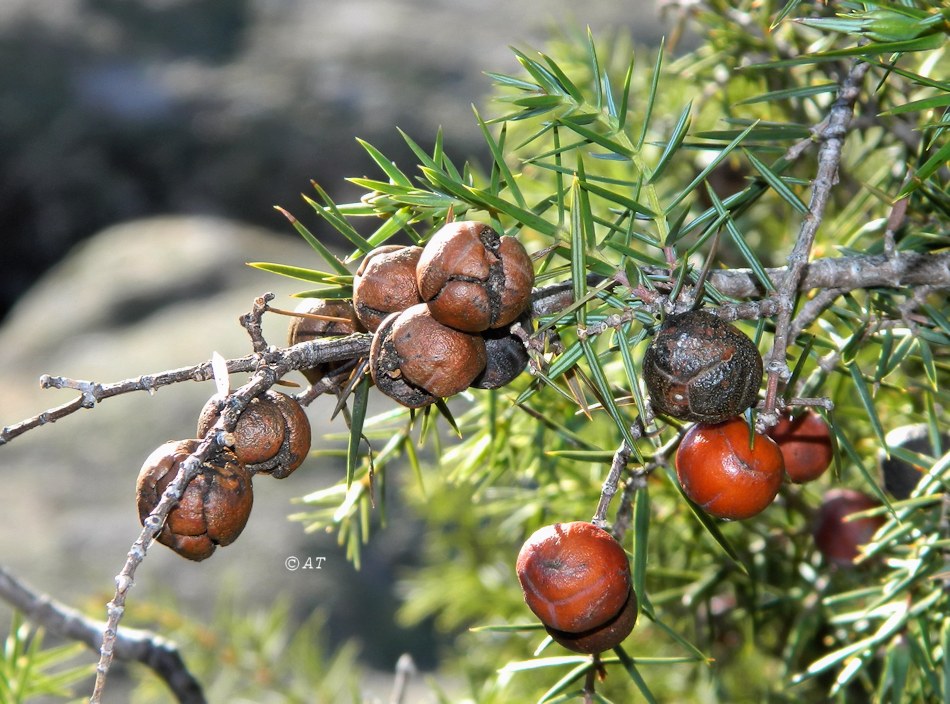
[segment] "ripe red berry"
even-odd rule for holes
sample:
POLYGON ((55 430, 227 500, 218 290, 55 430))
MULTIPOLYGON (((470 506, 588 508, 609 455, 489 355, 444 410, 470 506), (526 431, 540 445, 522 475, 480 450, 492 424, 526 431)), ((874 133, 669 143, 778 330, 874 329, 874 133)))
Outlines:
POLYGON ((812 411, 807 411, 797 417, 784 417, 766 433, 778 444, 784 459, 786 473, 791 481, 798 483, 810 482, 821 476, 829 467, 833 458, 833 452, 830 428, 820 415, 812 411))
POLYGON ((570 522, 545 526, 534 533, 523 546, 519 554, 516 567, 527 605, 547 627, 570 634, 580 634, 602 626, 616 617, 627 604, 631 591, 630 569, 626 554, 618 542, 606 531, 586 522, 570 522))
POLYGON ((778 445, 768 437, 757 432, 750 437, 750 428, 740 416, 718 424, 698 424, 692 427, 683 438, 677 451, 675 463, 680 484, 686 496, 713 516, 725 519, 743 519, 758 514, 772 502, 781 487, 784 473, 784 462, 778 445))
POLYGON ((845 520, 852 514, 881 506, 876 499, 862 492, 844 488, 835 488, 826 493, 817 514, 813 529, 813 537, 817 548, 828 562, 841 567, 852 567, 860 552, 860 546, 869 542, 877 530, 885 522, 882 516, 865 517, 852 520, 845 520))

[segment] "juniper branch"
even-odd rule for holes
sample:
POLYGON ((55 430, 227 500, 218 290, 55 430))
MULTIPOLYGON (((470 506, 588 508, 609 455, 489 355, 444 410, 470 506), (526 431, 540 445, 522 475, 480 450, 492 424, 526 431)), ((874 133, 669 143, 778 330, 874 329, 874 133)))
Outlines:
MULTIPOLYGON (((890 257, 883 254, 818 259, 804 264, 798 274, 797 292, 805 292, 816 289, 838 289, 842 293, 859 289, 926 287, 934 289, 950 288, 950 252, 929 253, 899 252, 890 257)), ((204 382, 214 378, 210 360, 197 365, 159 372, 110 383, 100 383, 44 374, 40 379, 40 388, 73 389, 82 393, 77 398, 0 429, 0 446, 28 431, 59 420, 114 396, 137 391, 152 393, 165 386, 188 381, 204 382)), ((373 335, 358 332, 345 338, 306 341, 289 348, 270 348, 264 352, 227 360, 229 373, 253 372, 263 359, 286 361, 290 369, 303 369, 329 361, 339 361, 368 356, 373 335)), ((715 313, 728 320, 755 319, 775 315, 779 306, 779 297, 755 298, 767 295, 756 275, 748 269, 710 271, 708 283, 724 295, 733 298, 750 298, 754 300, 722 305, 715 313)), ((536 317, 557 313, 573 303, 571 282, 561 282, 537 289, 532 297, 532 314, 536 317)), ((770 279, 782 290, 788 290, 789 267, 767 269, 770 279)), ((668 275, 668 271, 652 267, 643 267, 649 276, 661 277, 668 275)), ((793 341, 800 328, 791 328, 787 340, 793 341)), ((633 316, 628 313, 617 320, 621 322, 633 316)), ((315 398, 320 389, 308 395, 315 398)))
MULTIPOLYGON (((210 359, 197 365, 140 376, 110 383, 100 383, 59 376, 43 375, 40 379, 40 387, 44 389, 73 389, 80 392, 80 397, 4 428, 0 432, 0 446, 32 429, 57 421, 80 410, 92 408, 98 403, 112 397, 138 391, 153 393, 163 387, 188 381, 202 382, 214 379, 212 366, 210 359)), ((279 361, 290 370, 309 368, 324 362, 354 359, 368 354, 372 335, 358 333, 347 337, 331 340, 312 340, 282 349, 272 348, 262 353, 226 360, 229 373, 253 372, 263 363, 279 361)))

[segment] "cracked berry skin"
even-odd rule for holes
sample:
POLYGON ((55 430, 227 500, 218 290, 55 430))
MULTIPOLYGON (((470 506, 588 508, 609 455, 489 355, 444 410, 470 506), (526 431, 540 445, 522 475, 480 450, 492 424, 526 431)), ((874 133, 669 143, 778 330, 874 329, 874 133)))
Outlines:
POLYGON ((644 354, 642 371, 654 411, 682 420, 710 423, 721 422, 740 414, 755 403, 763 372, 762 358, 752 340, 736 328, 713 314, 700 310, 669 316, 644 354))
POLYGON ((833 459, 833 452, 830 428, 820 415, 809 410, 796 417, 783 416, 777 424, 768 430, 767 435, 778 443, 784 459, 786 474, 793 483, 804 483, 812 481, 822 476, 829 467, 833 459))
MULTIPOLYGON (((265 473, 277 479, 285 478, 291 474, 304 462, 311 448, 312 430, 306 413, 295 399, 282 393, 269 390, 252 400, 242 412, 231 435, 233 439, 233 450, 239 460, 253 473, 265 473)), ((199 415, 196 434, 203 437, 214 425, 220 416, 222 400, 220 396, 215 395, 208 400, 199 415)))
MULTIPOLYGON (((210 557, 218 546, 225 546, 235 541, 244 529, 253 506, 253 497, 250 473, 231 451, 224 450, 203 462, 200 471, 186 487, 180 501, 169 513, 157 540, 189 560, 200 561, 210 557)), ((158 504, 165 490, 178 473, 181 463, 199 446, 199 439, 166 442, 151 453, 141 468, 136 487, 138 513, 142 524, 158 504)))
POLYGON ((611 649, 622 643, 632 631, 638 616, 638 602, 634 592, 631 588, 626 602, 619 613, 602 624, 587 631, 579 633, 571 633, 559 630, 546 626, 545 629, 555 642, 572 651, 584 654, 593 654, 603 652, 611 649))
MULTIPOLYGON (((241 413, 232 434, 234 440, 232 449, 239 460, 245 464, 250 465, 271 460, 279 451, 285 437, 285 420, 278 407, 264 396, 260 396, 251 400, 241 413)), ((214 395, 207 401, 199 414, 197 425, 197 435, 202 438, 217 421, 220 416, 221 396, 214 395)))
POLYGON ((545 526, 532 534, 522 547, 517 560, 516 568, 526 604, 547 628, 564 634, 587 635, 614 620, 627 605, 631 594, 631 574, 626 554, 622 547, 608 532, 589 523, 579 521, 545 526))
POLYGON ((486 366, 486 351, 484 338, 448 327, 435 320, 426 304, 417 304, 404 311, 388 316, 379 327, 371 345, 370 356, 370 371, 374 382, 380 391, 408 407, 422 407, 466 389, 486 366))
POLYGON ((742 417, 738 417, 718 424, 697 423, 684 436, 676 453, 675 462, 677 477, 685 495, 709 514, 722 519, 735 520, 746 519, 759 513, 771 504, 781 487, 784 477, 784 460, 779 446, 769 436, 755 432, 750 447, 750 428, 742 417))
POLYGON ((434 318, 445 325, 468 332, 479 332, 508 325, 520 316, 528 306, 534 279, 533 266, 529 255, 518 240, 509 236, 500 236, 488 225, 472 221, 458 221, 445 224, 426 244, 417 266, 417 285, 422 300, 428 303, 434 318))
POLYGON ((353 282, 353 304, 357 318, 368 331, 375 331, 385 317, 394 312, 401 311, 421 302, 416 282, 416 267, 423 249, 415 246, 383 245, 367 253, 357 270, 353 282))

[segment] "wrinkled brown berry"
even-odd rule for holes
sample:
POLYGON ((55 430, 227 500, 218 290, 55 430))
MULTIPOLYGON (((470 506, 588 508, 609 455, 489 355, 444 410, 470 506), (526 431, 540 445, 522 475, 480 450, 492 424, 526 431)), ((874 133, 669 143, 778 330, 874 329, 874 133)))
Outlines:
MULTIPOLYGON (((311 443, 311 427, 305 412, 296 400, 280 392, 268 391, 251 401, 240 415, 232 435, 235 455, 253 472, 267 473, 276 478, 285 478, 301 465, 309 452, 311 443)), ((199 416, 197 434, 203 437, 217 421, 220 414, 221 398, 215 395, 206 403, 199 416)))
MULTIPOLYGON (((483 331, 482 336, 485 341, 487 359, 485 368, 470 385, 475 388, 486 389, 493 389, 502 387, 510 383, 522 373, 530 360, 522 338, 512 334, 507 327, 483 331)), ((531 321, 529 316, 522 316, 521 322, 523 327, 530 332, 531 321)))
POLYGON ((448 327, 434 320, 426 304, 418 304, 406 310, 387 317, 379 327, 372 343, 370 355, 370 369, 373 380, 379 390, 407 407, 421 407, 465 390, 486 365, 485 343, 481 336, 465 333, 448 327))
MULTIPOLYGON (((251 476, 245 467, 231 451, 224 450, 206 461, 201 467, 200 473, 187 485, 180 501, 169 513, 157 540, 188 559, 199 561, 208 558, 218 546, 225 546, 236 540, 247 523, 253 503, 251 476)), ((142 467, 137 480, 137 508, 142 524, 158 504, 165 490, 178 473, 181 464, 199 445, 199 439, 166 442, 149 455, 142 467)))
POLYGON ((646 351, 643 360, 643 375, 654 411, 683 420, 713 423, 721 422, 738 415, 755 403, 763 372, 762 358, 753 341, 733 326, 708 312, 700 310, 669 316, 646 351))
POLYGON ((547 627, 572 634, 586 633, 602 626, 616 617, 628 602, 631 588, 631 574, 626 554, 621 545, 606 531, 586 521, 552 524, 541 528, 529 537, 519 552, 516 569, 527 605, 547 627))
MULTIPOLYGON (((347 301, 316 299, 304 299, 295 307, 295 312, 339 318, 345 320, 323 320, 299 316, 292 318, 288 333, 288 344, 292 345, 318 338, 344 336, 363 331, 363 327, 357 318, 351 303, 347 301)), ((352 366, 348 360, 323 363, 311 368, 300 370, 311 384, 316 384, 326 376, 332 376, 339 368, 352 366)))
POLYGON ((529 303, 534 274, 531 259, 519 241, 511 236, 500 236, 490 227, 477 221, 448 222, 426 243, 417 267, 418 288, 422 299, 428 303, 436 320, 455 329, 477 332, 510 324, 523 313, 529 303))
POLYGON ((367 253, 356 272, 353 282, 353 303, 356 315, 367 330, 375 331, 385 317, 391 313, 400 311, 421 302, 416 282, 416 268, 423 248, 414 246, 384 245, 367 253))

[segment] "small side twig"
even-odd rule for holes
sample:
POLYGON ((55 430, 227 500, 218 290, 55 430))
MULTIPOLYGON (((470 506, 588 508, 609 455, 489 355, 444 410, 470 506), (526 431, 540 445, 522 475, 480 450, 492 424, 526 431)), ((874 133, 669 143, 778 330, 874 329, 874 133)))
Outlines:
POLYGON ((798 314, 790 324, 788 339, 793 341, 828 308, 833 305, 836 300, 847 293, 845 289, 838 288, 822 289, 803 305, 798 314))
POLYGON ((247 331, 251 340, 253 349, 257 353, 263 353, 268 347, 267 343, 263 335, 262 326, 262 320, 264 315, 268 309, 268 303, 275 298, 275 294, 268 292, 256 298, 252 306, 251 311, 239 317, 239 322, 247 331))
POLYGON ((617 493, 621 477, 629 462, 633 449, 624 439, 614 454, 608 474, 604 481, 598 505, 591 522, 602 529, 607 526, 606 515, 609 505, 615 494, 617 493))
MULTIPOLYGON (((87 617, 76 610, 36 591, 17 578, 0 564, 0 598, 25 615, 30 621, 59 636, 82 643, 94 650, 99 647, 103 624, 87 617)), ((179 702, 183 704, 202 704, 206 701, 200 684, 188 670, 175 644, 154 633, 138 629, 125 629, 117 636, 114 646, 115 657, 120 660, 139 662, 151 668, 167 685, 179 702)))
MULTIPOLYGON (((614 454, 608 474, 604 481, 598 505, 591 522, 601 528, 605 528, 607 524, 606 516, 610 503, 618 491, 623 474, 629 464, 633 449, 626 440, 622 440, 620 445, 614 454)), ((630 433, 634 441, 644 436, 645 429, 641 420, 630 426, 630 433)))
POLYGON ((411 654, 405 653, 398 658, 396 665, 396 671, 393 688, 390 698, 389 704, 403 704, 406 696, 410 679, 417 673, 417 669, 411 654))
POLYGON ((584 704, 593 704, 596 691, 596 680, 599 663, 599 656, 594 654, 592 666, 586 674, 583 692, 583 700, 584 704))
POLYGON ((904 222, 909 202, 909 196, 906 196, 894 203, 887 219, 883 238, 885 255, 890 258, 896 254, 896 234, 904 222))

